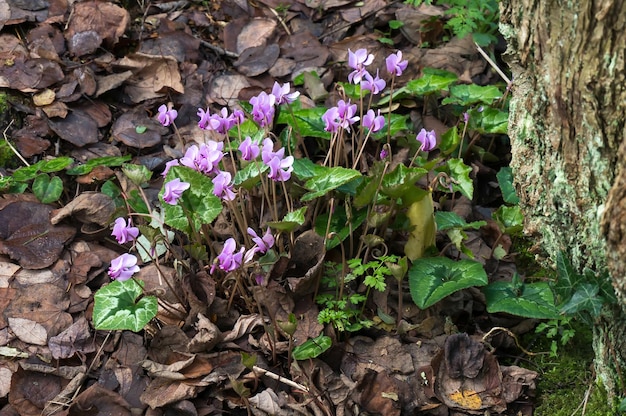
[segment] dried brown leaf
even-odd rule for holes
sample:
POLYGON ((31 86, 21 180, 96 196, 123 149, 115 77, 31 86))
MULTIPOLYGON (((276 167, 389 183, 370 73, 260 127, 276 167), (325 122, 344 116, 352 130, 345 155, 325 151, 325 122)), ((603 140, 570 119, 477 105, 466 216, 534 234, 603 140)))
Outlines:
POLYGON ((95 351, 95 346, 92 335, 90 331, 88 323, 84 316, 81 316, 70 326, 58 335, 51 337, 48 344, 53 358, 58 359, 70 358, 77 352, 85 354, 90 353, 95 351))
POLYGON ((51 219, 52 224, 57 224, 65 218, 71 217, 85 224, 96 224, 101 227, 106 227, 111 223, 111 219, 115 209, 115 204, 111 197, 105 194, 98 192, 83 192, 58 211, 51 219))
POLYGON ((237 37, 237 48, 236 52, 240 54, 246 49, 261 46, 268 42, 269 38, 273 33, 278 23, 274 19, 264 18, 255 18, 246 24, 237 37))
POLYGON ((37 345, 46 345, 47 341, 47 331, 43 326, 32 320, 21 318, 13 318, 9 317, 8 319, 9 327, 18 338, 25 343, 37 345))
POLYGON ((17 372, 13 374, 9 396, 9 402, 21 416, 40 416, 42 411, 49 401, 55 398, 61 391, 66 382, 60 377, 48 374, 26 371, 20 368, 17 372))
POLYGON ((130 405, 118 393, 111 391, 95 383, 80 394, 75 400, 69 410, 69 414, 73 416, 90 416, 94 414, 102 415, 131 416, 130 405))

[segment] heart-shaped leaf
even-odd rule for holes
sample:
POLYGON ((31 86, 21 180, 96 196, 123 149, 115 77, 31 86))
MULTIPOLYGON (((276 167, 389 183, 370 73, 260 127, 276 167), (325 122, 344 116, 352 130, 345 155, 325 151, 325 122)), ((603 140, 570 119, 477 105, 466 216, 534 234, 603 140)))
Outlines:
POLYGON ((40 201, 45 204, 51 203, 59 199, 63 190, 63 181, 57 176, 51 177, 43 172, 35 178, 32 187, 33 192, 40 201))
POLYGON ((412 299, 419 308, 426 309, 451 294, 463 289, 475 286, 485 286, 488 282, 488 278, 481 264, 470 260, 455 261, 445 257, 435 257, 431 258, 423 258, 415 260, 409 271, 409 283, 412 299))
POLYGON ((152 319, 157 315, 157 299, 153 296, 146 296, 136 300, 142 292, 142 285, 133 279, 124 281, 114 281, 98 290, 94 296, 94 300, 93 319, 95 328, 99 330, 131 330, 135 332, 139 331, 152 319))
POLYGON ((329 337, 322 334, 317 337, 309 339, 302 344, 294 348, 292 352, 292 357, 297 360, 306 360, 311 358, 315 358, 327 350, 332 346, 332 339, 329 337))
POLYGON ((554 319, 559 317, 559 311, 555 306, 553 293, 549 284, 544 282, 516 285, 515 282, 498 281, 490 284, 482 289, 486 299, 487 307, 487 311, 490 313, 502 312, 526 318, 545 319, 554 319))

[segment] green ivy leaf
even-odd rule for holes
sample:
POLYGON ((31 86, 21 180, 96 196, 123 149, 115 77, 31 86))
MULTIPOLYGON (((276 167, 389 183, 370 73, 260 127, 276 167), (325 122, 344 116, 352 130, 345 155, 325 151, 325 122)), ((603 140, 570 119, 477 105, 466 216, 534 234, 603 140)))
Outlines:
POLYGON ((267 225, 272 228, 280 231, 291 232, 296 228, 304 223, 305 219, 304 215, 308 207, 304 206, 297 210, 286 214, 281 221, 275 222, 276 221, 267 222, 267 225))
POLYGON ((304 187, 311 192, 309 192, 302 196, 301 201, 308 201, 320 197, 337 188, 357 178, 361 177, 361 173, 357 170, 340 167, 320 167, 321 169, 316 172, 316 176, 312 177, 305 182, 304 187))
POLYGON ((451 294, 463 289, 475 286, 485 286, 488 282, 488 278, 481 264, 471 260, 465 260, 455 261, 445 257, 433 257, 416 259, 409 270, 408 278, 412 299, 419 308, 425 309, 433 305, 451 294))
POLYGON ((57 172, 62 170, 71 165, 75 161, 70 157, 56 157, 56 158, 49 160, 41 162, 40 168, 41 172, 48 173, 57 172))
POLYGON ((134 184, 138 186, 142 186, 149 181, 152 176, 152 173, 146 166, 142 165, 124 163, 122 166, 122 170, 125 176, 129 178, 134 184))
POLYGON ((152 319, 157 315, 157 300, 155 296, 145 296, 138 300, 136 299, 142 294, 142 285, 133 279, 123 281, 114 281, 98 290, 94 296, 94 300, 93 319, 95 328, 99 330, 131 330, 135 332, 139 331, 152 319))
POLYGON ((329 349, 332 345, 332 339, 329 337, 322 334, 315 338, 309 339, 302 344, 295 347, 292 351, 292 357, 296 360, 306 360, 311 358, 315 358, 323 353, 329 349))
POLYGON ((496 100, 500 99, 503 95, 499 88, 493 85, 482 86, 474 84, 461 84, 451 86, 449 90, 450 95, 442 100, 442 104, 456 104, 465 107, 481 103, 489 105, 491 104, 496 100))
POLYGON ((63 181, 57 176, 51 178, 46 174, 44 173, 37 176, 32 186, 33 192, 38 199, 44 204, 52 203, 60 198, 63 190, 63 181))
MULTIPOLYGON (((178 178, 182 181, 190 184, 190 188, 185 191, 182 196, 177 205, 173 205, 163 202, 166 224, 181 231, 191 234, 191 230, 187 214, 189 215, 193 223, 193 230, 201 230, 202 224, 210 224, 221 212, 223 207, 220 199, 213 194, 213 185, 211 179, 207 176, 190 168, 182 166, 174 166, 168 171, 165 182, 178 178), (183 209, 181 204, 185 204, 187 215, 183 209)), ((158 195, 162 199, 163 189, 158 195)))
POLYGON ((555 305, 554 298, 550 285, 544 282, 517 285, 513 282, 498 281, 490 284, 482 289, 486 299, 488 313, 496 313, 501 312, 527 318, 544 319, 555 319, 559 317, 559 311, 555 305))
POLYGON ((421 200, 428 192, 427 191, 416 187, 415 183, 429 172, 422 168, 408 168, 403 164, 399 164, 393 171, 386 174, 383 178, 380 191, 383 194, 395 200, 401 199, 404 206, 409 205, 414 202, 421 200))
POLYGON ((590 312, 593 317, 599 317, 604 301, 599 294, 600 288, 598 284, 594 283, 585 283, 577 285, 576 290, 569 301, 561 307, 561 312, 565 314, 573 314, 585 311, 590 312))
POLYGON ((559 302, 563 302, 569 299, 576 290, 577 286, 581 284, 583 280, 583 276, 577 273, 563 251, 558 251, 556 260, 557 272, 557 278, 554 289, 558 297, 559 302))
POLYGON ((496 175, 497 179, 502 195, 504 201, 509 204, 515 205, 519 203, 519 198, 516 193, 515 189, 513 185, 513 178, 512 169, 507 166, 501 168, 496 175))

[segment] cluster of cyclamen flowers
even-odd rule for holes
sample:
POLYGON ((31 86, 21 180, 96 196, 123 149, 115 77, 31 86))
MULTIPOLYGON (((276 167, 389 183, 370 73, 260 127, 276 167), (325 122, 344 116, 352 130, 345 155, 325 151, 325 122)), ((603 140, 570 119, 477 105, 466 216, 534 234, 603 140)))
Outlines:
MULTIPOLYGON (((255 245, 244 253, 245 249, 243 247, 236 253, 236 241, 232 238, 227 239, 221 252, 217 257, 210 270, 212 274, 217 267, 224 271, 229 272, 239 268, 242 264, 250 262, 256 253, 264 254, 274 246, 275 240, 269 227, 263 235, 259 236, 252 228, 248 228, 247 231, 255 245)), ((114 280, 125 281, 129 279, 140 270, 137 257, 129 253, 124 253, 111 261, 108 273, 109 277, 114 280)), ((112 236, 114 236, 119 244, 124 244, 136 240, 139 235, 139 229, 133 226, 130 218, 127 223, 124 218, 119 217, 115 221, 112 232, 112 236)))

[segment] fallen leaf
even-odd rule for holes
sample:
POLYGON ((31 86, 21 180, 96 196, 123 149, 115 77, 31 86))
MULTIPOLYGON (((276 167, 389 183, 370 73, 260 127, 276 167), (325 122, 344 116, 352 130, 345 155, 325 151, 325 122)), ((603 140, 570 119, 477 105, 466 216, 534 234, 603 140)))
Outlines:
POLYGON ((82 110, 74 109, 69 112, 65 118, 61 119, 50 119, 48 122, 51 129, 62 139, 78 147, 82 147, 86 145, 95 143, 99 141, 99 137, 98 126, 94 119, 82 110))
POLYGON ((130 20, 130 13, 125 9, 112 3, 103 1, 97 1, 95 2, 80 2, 74 4, 70 20, 65 35, 72 52, 75 56, 81 56, 95 51, 103 41, 109 47, 113 46, 125 32, 130 20))
POLYGON ((7 396, 10 390, 11 380, 13 373, 11 370, 5 367, 0 367, 0 398, 3 398, 7 396))
POLYGON ((275 20, 267 18, 255 18, 246 24, 237 37, 237 47, 236 51, 239 55, 246 49, 264 45, 275 30, 277 23, 275 20))
POLYGON ((111 222, 113 214, 115 210, 115 204, 111 197, 105 194, 98 192, 83 192, 58 211, 51 219, 52 224, 57 224, 65 218, 70 216, 84 224, 95 224, 101 227, 108 227, 111 222))
POLYGON ((12 375, 11 386, 9 394, 9 402, 20 416, 40 416, 47 403, 58 395, 66 382, 60 377, 53 375, 27 371, 19 368, 17 372, 12 375))
POLYGON ((48 344, 53 358, 58 359, 70 358, 77 352, 85 354, 90 353, 95 351, 95 345, 93 342, 93 337, 90 331, 88 323, 84 316, 81 316, 70 326, 58 335, 51 337, 48 344))
POLYGON ((52 225, 48 217, 52 210, 51 206, 32 202, 13 202, 0 211, 0 252, 7 254, 13 259, 18 261, 22 267, 32 269, 41 269, 49 266, 57 260, 67 242, 74 237, 75 231, 73 227, 61 225, 52 225))
POLYGON ((68 414, 74 416, 108 415, 125 416, 131 416, 130 404, 117 393, 104 388, 96 382, 80 394, 73 402, 68 410, 68 414))
POLYGON ((47 332, 43 326, 34 321, 22 318, 13 318, 9 317, 8 319, 9 327, 20 340, 26 343, 37 345, 47 345, 47 332))

